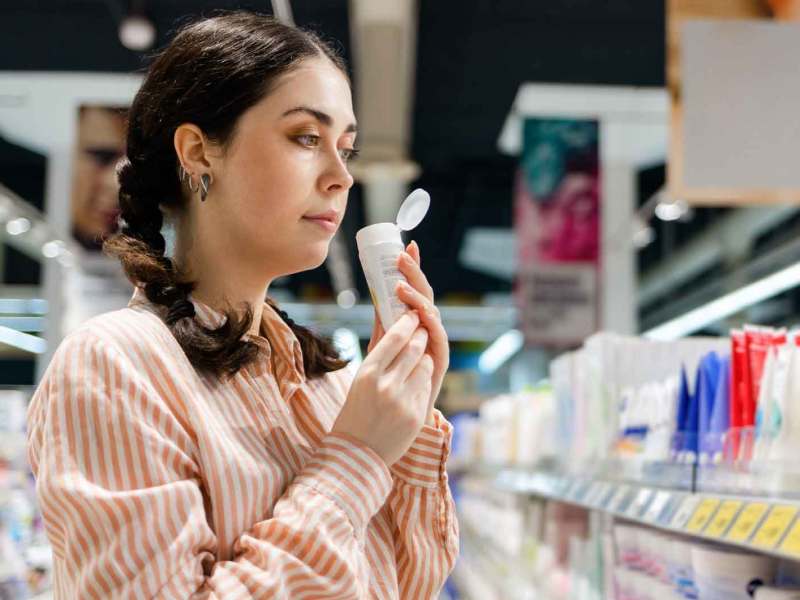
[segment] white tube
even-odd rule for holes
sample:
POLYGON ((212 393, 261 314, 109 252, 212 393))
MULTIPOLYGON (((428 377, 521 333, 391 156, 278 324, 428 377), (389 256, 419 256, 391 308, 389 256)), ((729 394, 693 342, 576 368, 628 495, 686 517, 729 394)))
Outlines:
POLYGON ((370 291, 371 296, 384 330, 388 330, 408 309, 407 305, 400 301, 395 291, 398 281, 405 281, 405 277, 400 272, 398 266, 398 257, 405 250, 400 230, 394 223, 379 223, 361 229, 356 235, 359 257, 370 291))

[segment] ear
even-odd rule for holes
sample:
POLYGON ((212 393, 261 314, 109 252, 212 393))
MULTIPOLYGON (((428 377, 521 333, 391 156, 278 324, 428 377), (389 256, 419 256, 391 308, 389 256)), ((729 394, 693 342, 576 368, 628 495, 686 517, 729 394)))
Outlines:
POLYGON ((179 162, 190 173, 194 174, 198 181, 201 174, 212 171, 210 153, 210 145, 201 129, 192 123, 183 123, 176 129, 173 140, 176 153, 179 162))

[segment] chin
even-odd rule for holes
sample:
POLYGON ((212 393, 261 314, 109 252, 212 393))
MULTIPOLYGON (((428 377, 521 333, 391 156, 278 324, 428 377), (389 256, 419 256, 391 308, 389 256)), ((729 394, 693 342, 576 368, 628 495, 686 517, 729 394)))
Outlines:
POLYGON ((297 253, 298 262, 293 272, 296 273, 312 270, 322 266, 326 261, 328 254, 329 243, 325 243, 324 246, 321 244, 309 244, 305 251, 297 253))

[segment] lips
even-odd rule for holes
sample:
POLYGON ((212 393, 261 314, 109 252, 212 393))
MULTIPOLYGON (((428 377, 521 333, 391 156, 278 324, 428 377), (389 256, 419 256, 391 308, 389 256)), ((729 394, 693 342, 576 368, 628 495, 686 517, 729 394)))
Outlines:
POLYGON ((341 218, 339 213, 335 210, 331 210, 320 213, 305 215, 304 218, 315 221, 321 221, 328 222, 334 226, 338 226, 340 222, 341 218))

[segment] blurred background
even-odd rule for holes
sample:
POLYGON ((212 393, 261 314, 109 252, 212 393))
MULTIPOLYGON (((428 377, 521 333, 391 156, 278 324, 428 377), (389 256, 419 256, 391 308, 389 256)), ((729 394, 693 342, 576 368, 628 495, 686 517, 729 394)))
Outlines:
MULTIPOLYGON (((432 205, 424 221, 405 237, 417 242, 451 341, 451 367, 438 405, 456 426, 450 475, 462 519, 463 556, 442 597, 489 598, 689 598, 673 579, 638 562, 691 569, 644 547, 654 539, 688 557, 691 538, 709 539, 704 526, 689 532, 684 524, 660 514, 671 506, 676 520, 685 494, 768 495, 793 503, 796 496, 786 446, 793 409, 784 368, 778 391, 761 396, 765 365, 785 361, 800 311, 800 103, 800 3, 792 0, 261 0, 4 0, 0 6, 0 502, 0 599, 47 594, 50 560, 24 455, 26 403, 60 340, 84 319, 126 305, 133 291, 117 264, 99 251, 103 239, 118 227, 116 164, 125 153, 125 113, 142 79, 149 54, 167 43, 180 23, 217 9, 248 9, 274 15, 332 39, 350 65, 361 152, 346 218, 322 268, 277 280, 269 290, 294 319, 332 337, 343 355, 358 361, 366 349, 374 315, 355 247, 355 232, 371 223, 394 220, 402 199, 417 186, 430 192, 432 205), (652 491, 635 515, 620 503, 597 504, 602 492, 626 485, 632 503, 639 488, 652 491), (745 371, 752 390, 739 398, 736 377, 745 371), (657 512, 651 504, 659 490, 672 495, 657 512), (730 358, 739 350, 747 357, 738 373, 730 358), (627 529, 632 522, 642 529, 640 546, 627 529), (576 496, 574 477, 588 485, 576 496), (551 476, 538 488, 531 477, 551 476), (772 429, 758 428, 771 415, 772 429)), ((753 557, 788 560, 794 512, 771 548, 753 546, 757 530, 739 541, 753 557)), ((766 584, 790 581, 791 561, 757 571, 766 584)), ((719 588, 695 581, 689 593, 719 588)))

